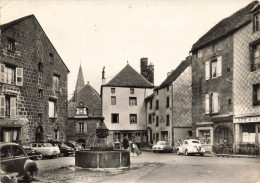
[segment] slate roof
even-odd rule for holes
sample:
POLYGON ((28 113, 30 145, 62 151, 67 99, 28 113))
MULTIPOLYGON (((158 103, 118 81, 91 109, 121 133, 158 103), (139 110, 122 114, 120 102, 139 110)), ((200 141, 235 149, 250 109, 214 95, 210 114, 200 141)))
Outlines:
POLYGON ((106 84, 104 86, 124 87, 144 88, 153 88, 154 86, 153 84, 148 81, 140 74, 135 70, 128 64, 115 76, 115 77, 106 84))
POLYGON ((187 60, 183 60, 178 66, 164 81, 156 88, 155 89, 155 90, 159 90, 157 89, 163 88, 169 85, 176 80, 189 65, 190 65, 192 60, 190 56, 185 59, 187 60))
POLYGON ((250 11, 260 2, 256 1, 253 1, 245 7, 239 10, 230 16, 222 20, 212 28, 197 41, 192 47, 191 52, 197 50, 214 41, 230 34, 234 32, 251 21, 251 16, 250 11))
POLYGON ((99 95, 95 89, 89 84, 86 84, 81 90, 76 93, 76 100, 75 100, 74 96, 69 100, 68 105, 68 117, 71 118, 75 117, 76 113, 76 110, 80 102, 83 102, 84 104, 88 109, 89 114, 91 114, 93 109, 100 110, 100 116, 101 114, 101 99, 99 95))
POLYGON ((58 53, 56 49, 53 45, 51 41, 49 39, 47 35, 41 26, 36 17, 33 14, 23 17, 20 18, 12 21, 5 24, 0 25, 0 29, 2 33, 4 32, 10 28, 30 18, 34 18, 40 27, 43 32, 50 43, 51 45, 57 53, 57 54, 60 58, 62 62, 65 66, 68 72, 70 72, 68 68, 58 53))

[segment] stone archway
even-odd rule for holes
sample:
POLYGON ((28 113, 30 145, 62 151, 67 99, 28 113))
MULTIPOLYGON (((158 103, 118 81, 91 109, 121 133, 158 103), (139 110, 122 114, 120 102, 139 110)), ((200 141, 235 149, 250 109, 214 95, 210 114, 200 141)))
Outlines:
POLYGON ((35 140, 36 142, 40 142, 44 141, 44 134, 43 136, 44 133, 43 128, 40 124, 36 129, 35 136, 35 140))
POLYGON ((233 133, 231 129, 227 126, 223 125, 216 127, 214 131, 214 145, 226 144, 230 146, 233 146, 234 140, 233 133))

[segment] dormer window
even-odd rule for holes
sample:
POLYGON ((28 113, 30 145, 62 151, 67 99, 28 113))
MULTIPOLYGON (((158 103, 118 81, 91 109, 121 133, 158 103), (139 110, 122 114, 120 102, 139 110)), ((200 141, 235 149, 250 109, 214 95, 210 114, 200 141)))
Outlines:
POLYGON ((77 110, 76 114, 79 115, 87 115, 88 111, 88 110, 82 101, 81 103, 80 101, 78 108, 77 106, 77 110))
POLYGON ((259 12, 258 12, 254 14, 253 17, 253 28, 254 30, 253 31, 255 32, 260 30, 259 20, 260 14, 259 12))

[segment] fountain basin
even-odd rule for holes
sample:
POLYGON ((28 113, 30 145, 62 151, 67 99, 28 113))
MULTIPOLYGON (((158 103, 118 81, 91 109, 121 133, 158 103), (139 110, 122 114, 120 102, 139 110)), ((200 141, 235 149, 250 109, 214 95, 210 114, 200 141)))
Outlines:
POLYGON ((122 150, 104 151, 95 151, 87 150, 83 150, 81 151, 76 151, 75 156, 75 165, 79 167, 86 168, 112 168, 129 167, 130 165, 130 152, 126 150, 122 150))

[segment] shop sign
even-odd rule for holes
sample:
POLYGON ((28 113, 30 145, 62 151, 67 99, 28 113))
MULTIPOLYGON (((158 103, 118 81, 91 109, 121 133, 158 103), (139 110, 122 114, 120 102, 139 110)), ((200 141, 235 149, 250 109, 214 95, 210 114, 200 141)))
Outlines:
POLYGON ((234 123, 243 123, 256 122, 260 122, 260 116, 256 116, 258 117, 248 117, 234 118, 234 123))

